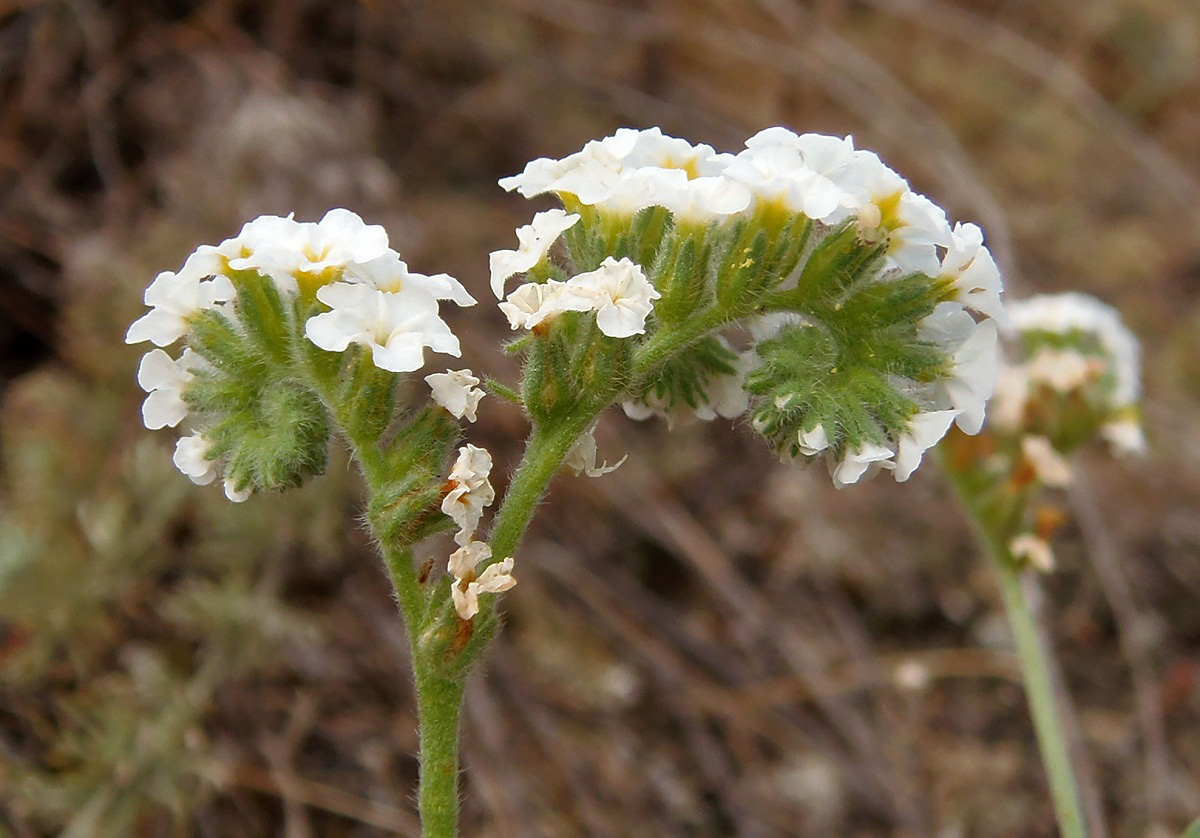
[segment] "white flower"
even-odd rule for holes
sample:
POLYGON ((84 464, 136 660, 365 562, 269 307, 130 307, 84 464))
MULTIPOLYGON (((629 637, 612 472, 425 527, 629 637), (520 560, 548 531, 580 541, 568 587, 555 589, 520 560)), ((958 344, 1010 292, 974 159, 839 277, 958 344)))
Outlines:
POLYGON ((140 363, 137 375, 138 385, 149 394, 142 406, 142 414, 145 426, 149 429, 160 429, 164 427, 175 427, 187 414, 187 407, 181 395, 183 389, 193 376, 191 371, 198 363, 198 356, 186 348, 178 360, 172 359, 163 349, 155 349, 145 355, 140 363))
POLYGON ((1037 570, 1046 573, 1053 571, 1055 564, 1053 550, 1048 542, 1031 533, 1024 533, 1013 538, 1009 544, 1009 551, 1015 559, 1024 561, 1037 570))
POLYGON ((618 462, 611 466, 606 463, 597 467, 598 448, 594 435, 594 430, 589 430, 579 438, 569 451, 563 461, 563 465, 577 476, 582 473, 594 478, 599 477, 617 470, 627 459, 628 455, 623 456, 618 462))
POLYGON ((1140 347, 1136 338, 1123 323, 1117 311, 1094 297, 1075 292, 1057 294, 1043 294, 1008 304, 1008 310, 1012 331, 1018 334, 1044 332, 1061 335, 1077 333, 1095 340, 1108 358, 1115 381, 1112 406, 1119 408, 1136 404, 1140 393, 1140 347))
POLYGON ((1105 423, 1100 429, 1100 433, 1118 454, 1139 456, 1145 454, 1147 450, 1147 445, 1144 433, 1140 423, 1135 417, 1127 416, 1105 423))
POLYGON ((235 483, 232 478, 226 477, 223 482, 223 488, 227 499, 234 503, 243 503, 252 495, 252 490, 248 485, 245 489, 238 490, 235 483))
POLYGON ((593 307, 597 314, 597 325, 602 333, 611 338, 623 338, 645 333, 645 322, 653 307, 652 301, 662 296, 647 279, 640 266, 625 257, 619 260, 607 257, 598 269, 574 276, 565 285, 574 292, 585 291, 593 295, 593 307))
POLYGON ((702 222, 740 212, 750 203, 750 192, 741 185, 721 176, 732 156, 716 154, 710 146, 692 144, 684 140, 664 135, 658 128, 639 130, 625 128, 609 137, 587 143, 582 150, 559 161, 543 158, 530 162, 521 175, 502 179, 500 185, 528 197, 550 192, 611 214, 629 216, 647 207, 662 206, 672 211, 679 221, 702 222))
POLYGON ((331 311, 311 317, 305 325, 305 334, 316 346, 329 351, 342 352, 352 343, 369 347, 376 367, 395 372, 411 372, 424 365, 424 348, 458 357, 460 353, 459 340, 439 317, 437 301, 424 289, 409 286, 397 292, 378 291, 363 284, 335 283, 318 288, 317 299, 331 307, 331 311))
POLYGON ((759 202, 779 205, 791 212, 801 213, 815 220, 834 223, 852 200, 845 190, 828 177, 827 173, 852 162, 853 142, 830 137, 813 140, 821 135, 798 136, 786 129, 777 127, 763 130, 746 141, 746 150, 738 154, 725 170, 725 176, 748 187, 759 202), (844 152, 849 143, 849 151, 840 162, 822 140, 829 140, 844 152), (819 172, 810 165, 810 158, 826 168, 826 172, 819 172))
POLYGON ((1046 437, 1034 435, 1023 435, 1020 441, 1022 456, 1031 467, 1040 481, 1047 486, 1055 488, 1063 488, 1070 484, 1072 472, 1069 464, 1046 437))
POLYGON ((983 244, 982 230, 976 225, 959 223, 953 228, 948 249, 942 260, 940 276, 952 280, 956 293, 955 299, 983 315, 1003 323, 1007 318, 1001 298, 1002 282, 999 270, 989 251, 983 244))
POLYGON ((490 546, 482 542, 472 541, 453 552, 448 561, 448 571, 454 578, 451 588, 453 602, 458 615, 464 620, 470 620, 478 611, 478 596, 482 593, 499 593, 510 589, 517 583, 512 574, 514 563, 511 557, 490 565, 476 576, 476 569, 480 563, 490 558, 492 554, 490 546))
POLYGON ((579 221, 580 215, 566 213, 559 208, 537 213, 530 224, 518 228, 516 232, 519 244, 518 250, 499 250, 490 254, 491 287, 498 300, 504 298, 504 282, 513 275, 530 271, 544 259, 550 248, 560 235, 579 221))
POLYGON ((475 305, 477 301, 470 295, 459 281, 447 274, 425 275, 411 271, 395 251, 388 250, 385 254, 366 262, 348 264, 342 276, 343 281, 359 282, 380 291, 399 292, 411 287, 422 289, 437 300, 449 300, 463 307, 475 305))
POLYGON ((927 198, 911 190, 903 178, 887 166, 872 152, 858 149, 851 164, 840 166, 833 176, 834 182, 851 196, 850 206, 865 229, 876 228, 886 232, 888 239, 887 264, 906 273, 919 272, 935 277, 940 267, 937 248, 951 246, 952 231, 943 210, 927 198))
MULTIPOLYGON (((704 384, 704 398, 695 409, 696 416, 703 421, 712 421, 718 416, 728 419, 734 419, 744 414, 749 406, 750 397, 744 386, 746 377, 760 362, 756 352, 746 351, 738 354, 732 373, 715 375, 709 378, 704 384)), ((726 348, 730 348, 729 343, 721 336, 719 339, 726 348)))
POLYGON ((238 237, 250 253, 246 256, 230 261, 230 266, 236 270, 254 269, 270 275, 285 288, 299 274, 317 276, 329 271, 339 272, 350 264, 362 264, 386 255, 389 250, 387 233, 380 225, 366 225, 359 216, 350 210, 335 208, 326 213, 320 222, 298 222, 273 216, 263 216, 247 224, 238 237))
POLYGON ((485 393, 477 388, 480 382, 479 378, 475 377, 470 369, 450 370, 444 373, 437 373, 426 376, 425 380, 431 388, 433 400, 457 418, 466 418, 471 422, 476 421, 476 410, 485 393))
POLYGON ((989 319, 978 323, 957 303, 945 302, 936 306, 934 311, 921 325, 921 338, 945 346, 950 358, 951 366, 948 376, 938 382, 935 388, 943 407, 960 411, 955 421, 964 432, 970 434, 978 433, 982 426, 987 401, 995 390, 999 364, 997 325, 989 319))
POLYGON ((550 280, 544 283, 525 283, 514 290, 505 301, 497 305, 506 316, 512 329, 524 328, 531 330, 540 324, 549 322, 562 313, 568 311, 590 311, 594 309, 595 295, 588 293, 581 293, 576 289, 567 287, 566 283, 550 280))
POLYGON ((937 444, 946 433, 958 414, 958 410, 943 410, 917 414, 913 417, 907 430, 899 437, 896 456, 894 478, 899 482, 905 482, 920 464, 925 451, 937 444))
POLYGON ((232 299, 235 293, 232 283, 226 277, 218 276, 207 279, 195 269, 177 272, 160 272, 144 293, 144 302, 153 309, 134 322, 126 333, 125 342, 130 344, 148 341, 160 347, 169 346, 189 332, 189 320, 203 310, 214 308, 217 304, 232 299))
POLYGON ((494 501, 495 493, 488 479, 493 463, 490 453, 483 448, 469 444, 461 448, 449 476, 449 482, 453 486, 441 503, 441 510, 457 524, 460 530, 454 540, 461 545, 466 543, 477 528, 484 509, 494 501))
POLYGON ((877 468, 887 466, 893 455, 892 449, 887 446, 875 443, 865 443, 855 448, 846 451, 842 461, 833 468, 832 475, 835 486, 839 489, 856 482, 873 467, 877 468))
POLYGON ((1038 349, 1034 355, 1024 366, 1025 373, 1031 383, 1044 383, 1059 392, 1066 393, 1081 387, 1101 376, 1105 366, 1104 361, 1096 357, 1089 357, 1075 349, 1042 347, 1038 349))
POLYGON ((200 485, 207 485, 216 479, 218 470, 217 462, 207 457, 211 447, 210 442, 198 433, 178 439, 173 459, 175 466, 194 483, 200 485))
POLYGON ((714 218, 729 216, 743 212, 751 203, 752 193, 746 186, 726 177, 698 177, 675 181, 672 189, 666 189, 656 196, 654 203, 671 211, 677 224, 703 224, 714 218))
POLYGON ((797 437, 798 446, 802 454, 809 456, 815 456, 828 449, 830 444, 824 425, 818 422, 812 429, 799 431, 797 437))

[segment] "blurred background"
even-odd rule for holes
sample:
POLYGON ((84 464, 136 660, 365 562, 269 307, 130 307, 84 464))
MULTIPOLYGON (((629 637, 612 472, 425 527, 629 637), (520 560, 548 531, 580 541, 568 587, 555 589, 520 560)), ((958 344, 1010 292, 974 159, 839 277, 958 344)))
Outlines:
MULTIPOLYGON (((1013 295, 1080 288, 1117 305, 1144 342, 1149 457, 1121 464, 1091 450, 1073 490, 1054 500, 1068 513, 1044 606, 1074 706, 1088 808, 1117 836, 1173 836, 1200 812, 1200 80, 1200 7, 1188 0, 628 0, 608 4, 583 0, 206 0, 7 0, 0 10, 0 835, 21 836, 415 836, 416 738, 404 636, 385 579, 357 521, 360 487, 342 452, 304 489, 232 507, 212 488, 193 488, 170 464, 174 434, 143 429, 134 374, 141 349, 121 343, 151 277, 263 212, 313 219, 339 205, 381 224, 416 271, 454 273, 484 304, 452 319, 471 367, 512 380, 516 370, 495 348, 509 331, 486 290, 486 258, 538 209, 494 184, 536 156, 562 156, 621 126, 652 127, 731 151, 763 126, 854 135, 959 219, 981 223, 1013 295)), ((464 833, 469 836, 1052 836, 1053 817, 996 588, 937 469, 929 464, 903 487, 884 479, 836 493, 823 471, 783 467, 747 432, 724 421, 674 431, 611 414, 600 426, 601 456, 630 461, 603 480, 560 479, 518 558, 520 585, 506 597, 507 627, 469 692, 465 717, 464 833)), ((470 435, 495 453, 501 485, 527 428, 518 411, 493 399, 470 435)))

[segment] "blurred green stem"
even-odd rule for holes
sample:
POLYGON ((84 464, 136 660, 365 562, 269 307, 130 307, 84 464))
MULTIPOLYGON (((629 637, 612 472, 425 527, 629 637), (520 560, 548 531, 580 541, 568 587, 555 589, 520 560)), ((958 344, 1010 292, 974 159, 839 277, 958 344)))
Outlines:
POLYGON ((1084 838, 1086 831, 1080 796, 1058 709, 1056 694, 1050 672, 1045 648, 1023 584, 1023 573, 1009 554, 991 550, 991 559, 999 580, 1009 620, 1015 640, 1030 708, 1033 718, 1039 746, 1048 775, 1061 834, 1066 838, 1084 838))
POLYGON ((1004 524, 988 513, 987 507, 964 473, 956 469, 943 458, 943 466, 971 521, 978 541, 984 549, 997 575, 1014 639, 1041 756, 1048 777, 1060 833, 1063 838, 1086 838, 1087 828, 1078 786, 1060 714, 1056 689, 1050 673, 1047 653, 1040 629, 1026 593, 1024 575, 1026 571, 1008 550, 1004 524))

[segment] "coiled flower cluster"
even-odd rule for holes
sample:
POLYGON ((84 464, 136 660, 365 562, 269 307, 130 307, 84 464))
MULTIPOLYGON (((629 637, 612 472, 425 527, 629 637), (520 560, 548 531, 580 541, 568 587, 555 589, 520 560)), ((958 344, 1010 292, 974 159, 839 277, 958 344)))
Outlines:
MULTIPOLYGON (((339 354, 357 345, 380 371, 410 372, 423 367, 425 349, 458 357, 459 341, 439 315, 440 300, 468 306, 475 302, 458 281, 445 274, 427 276, 410 271, 390 245, 385 231, 345 209, 333 209, 317 223, 298 222, 290 217, 263 216, 245 224, 239 234, 215 246, 203 245, 190 255, 178 272, 161 272, 144 293, 151 310, 132 324, 125 338, 128 343, 150 342, 159 347, 187 343, 176 359, 161 347, 143 357, 137 381, 148 394, 142 414, 148 428, 176 427, 190 418, 193 431, 179 440, 174 462, 194 483, 207 484, 222 476, 227 497, 242 502, 252 491, 284 488, 323 468, 329 431, 325 408, 318 395, 285 372, 291 363, 312 361, 298 344, 302 334, 311 346, 339 354)), ((478 404, 478 395, 468 396, 465 388, 438 379, 434 397, 454 403, 459 417, 478 404)))
POLYGON ((979 432, 996 377, 997 321, 1004 317, 999 272, 975 224, 950 225, 944 212, 868 151, 856 149, 850 139, 771 128, 752 136, 736 155, 648 130, 623 129, 560 160, 538 159, 500 185, 528 197, 553 193, 564 208, 540 213, 518 233, 519 249, 492 255, 492 288, 500 299, 514 273, 525 279, 500 305, 514 329, 532 329, 553 347, 559 318, 573 324, 581 313, 596 312, 596 325, 606 337, 634 339, 635 367, 622 401, 630 417, 664 416, 672 421, 748 415, 752 426, 786 458, 825 458, 839 487, 885 467, 904 481, 954 422, 967 433, 979 432), (653 368, 636 369, 637 354, 653 358, 659 344, 689 345, 653 368), (551 258, 552 246, 560 239, 566 244, 561 258, 551 258))

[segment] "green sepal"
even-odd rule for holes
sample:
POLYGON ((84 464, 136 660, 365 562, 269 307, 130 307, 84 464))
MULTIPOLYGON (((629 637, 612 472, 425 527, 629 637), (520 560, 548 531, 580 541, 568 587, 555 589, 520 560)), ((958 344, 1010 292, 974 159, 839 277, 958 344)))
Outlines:
POLYGON ((664 241, 664 247, 651 273, 651 280, 663 296, 654 304, 655 319, 667 324, 678 323, 695 314, 709 297, 706 267, 709 247, 702 233, 693 231, 687 234, 672 236, 664 241))
POLYGON ((723 306, 739 313, 746 311, 746 306, 759 298, 763 290, 763 278, 771 275, 765 271, 764 261, 767 248, 767 233, 760 229, 747 242, 740 235, 736 244, 728 248, 720 262, 720 270, 716 279, 717 300, 723 306))
POLYGON ((236 293, 235 304, 239 320, 244 325, 247 335, 275 362, 285 364, 289 361, 291 330, 284 303, 271 279, 255 271, 235 271, 230 274, 236 293))
POLYGON ((260 381, 268 376, 271 363, 269 358, 253 343, 247 339, 222 312, 211 309, 200 312, 189 321, 190 330, 187 339, 187 346, 222 373, 249 380, 260 381))
POLYGON ((715 377, 736 374, 737 353, 716 335, 711 335, 682 351, 664 364, 655 378, 639 390, 631 393, 630 398, 637 402, 651 401, 663 405, 669 410, 688 408, 695 409, 708 403, 708 386, 715 377))
MULTIPOLYGON (((477 615, 468 621, 460 618, 454 607, 450 587, 454 579, 447 575, 438 580, 431 594, 430 601, 435 604, 430 608, 420 635, 419 642, 422 658, 442 678, 453 681, 465 679, 488 648, 487 642, 478 642, 477 638, 493 639, 498 632, 501 617, 497 608, 481 608, 477 615)), ((484 594, 483 597, 492 597, 496 594, 484 594)))
POLYGON ((815 245, 802 266, 795 289, 779 291, 774 297, 771 307, 797 311, 806 311, 816 304, 836 306, 856 287, 875 278, 881 269, 886 252, 886 242, 864 242, 854 222, 848 221, 826 233, 815 245))
POLYGON ((285 381, 266 386, 258 392, 258 398, 243 406, 241 410, 225 415, 204 429, 204 436, 211 441, 210 457, 214 458, 227 457, 225 475, 238 490, 248 487, 262 491, 280 490, 300 485, 306 478, 323 473, 327 459, 330 430, 325 406, 314 393, 295 383, 285 381))
POLYGON ((384 478, 373 485, 367 513, 374 533, 392 549, 401 549, 435 533, 453 529, 453 522, 440 511, 440 504, 446 489, 446 464, 461 432, 457 421, 442 407, 430 407, 417 414, 400 430, 385 454, 384 478))
MULTIPOLYGON (((774 338, 761 342, 756 349, 763 362, 747 377, 746 389, 759 400, 752 417, 752 426, 782 454, 798 456, 800 452, 798 434, 822 425, 834 454, 840 457, 847 448, 888 441, 903 433, 920 406, 898 388, 890 372, 894 354, 883 349, 886 334, 870 342, 847 339, 840 342, 832 331, 817 325, 787 326, 774 338)), ((915 357, 928 346, 919 342, 909 345, 895 339, 894 347, 911 348, 915 357)), ((941 369, 945 359, 931 351, 929 360, 941 369)))
POLYGON ((484 385, 490 393, 519 406, 523 404, 520 393, 507 385, 492 377, 489 376, 484 379, 484 385))
POLYGON ((376 367, 369 351, 355 345, 351 351, 350 369, 342 395, 340 415, 351 437, 362 442, 376 440, 386 431, 393 418, 396 402, 396 390, 400 376, 396 374, 376 367))

